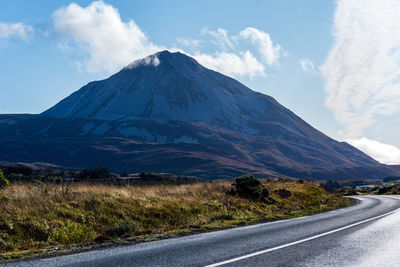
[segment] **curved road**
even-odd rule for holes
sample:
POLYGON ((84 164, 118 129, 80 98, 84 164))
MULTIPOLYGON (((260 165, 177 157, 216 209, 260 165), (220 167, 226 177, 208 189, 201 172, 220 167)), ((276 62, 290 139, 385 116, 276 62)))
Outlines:
POLYGON ((39 260, 23 261, 11 263, 5 266, 223 266, 376 266, 399 266, 400 258, 400 196, 356 196, 361 201, 356 205, 346 208, 311 216, 226 230, 146 243, 104 249, 77 254, 39 260))

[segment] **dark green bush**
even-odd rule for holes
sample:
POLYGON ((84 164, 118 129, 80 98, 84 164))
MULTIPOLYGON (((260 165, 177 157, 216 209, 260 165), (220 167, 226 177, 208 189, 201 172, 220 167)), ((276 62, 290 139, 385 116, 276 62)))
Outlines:
POLYGON ((17 222, 14 226, 15 230, 19 231, 20 235, 22 235, 35 241, 47 241, 49 237, 49 233, 47 228, 45 227, 33 222, 31 219, 26 218, 17 222))
POLYGON ((321 183, 323 184, 319 185, 329 193, 334 193, 339 189, 341 188, 340 184, 335 180, 329 180, 325 183, 321 183))
POLYGON ((263 188, 260 181, 256 180, 253 176, 247 176, 249 177, 238 178, 234 181, 236 182, 232 184, 232 187, 227 193, 231 195, 235 195, 243 198, 250 199, 256 201, 260 201, 268 203, 273 203, 275 202, 271 196, 270 198, 269 191, 267 188, 263 188))
POLYGON ((346 190, 348 191, 343 194, 346 196, 357 195, 357 191, 356 190, 351 188, 352 189, 346 190))
POLYGON ((137 224, 133 222, 121 222, 117 224, 116 225, 108 227, 105 231, 105 235, 106 234, 113 237, 121 237, 127 234, 134 232, 137 228, 137 224))
POLYGON ((5 174, 8 175, 12 173, 18 174, 22 174, 24 176, 28 176, 33 174, 33 169, 28 167, 20 166, 8 166, 5 170, 5 174))
POLYGON ((385 187, 379 188, 378 192, 377 193, 378 195, 382 195, 386 194, 391 191, 393 191, 391 190, 395 187, 393 186, 389 186, 391 187, 385 187))
POLYGON ((25 176, 22 174, 10 173, 12 174, 8 174, 7 177, 7 179, 12 182, 20 182, 25 180, 25 176))

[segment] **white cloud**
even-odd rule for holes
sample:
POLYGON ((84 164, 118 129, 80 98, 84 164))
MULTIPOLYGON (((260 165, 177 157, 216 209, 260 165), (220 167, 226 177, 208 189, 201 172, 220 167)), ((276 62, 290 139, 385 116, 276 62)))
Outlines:
MULTIPOLYGON (((72 53, 78 51, 77 55, 84 55, 85 60, 74 60, 77 66, 91 72, 105 71, 111 73, 137 59, 143 58, 158 51, 167 49, 151 42, 137 24, 132 19, 126 22, 122 21, 118 10, 102 1, 95 1, 85 8, 74 3, 56 10, 53 14, 53 23, 56 30, 65 40, 60 46, 65 53, 72 53)), ((231 76, 247 76, 251 78, 258 76, 264 76, 266 65, 271 65, 278 61, 281 49, 279 44, 273 44, 269 34, 254 28, 246 28, 237 35, 230 36, 227 30, 219 28, 215 31, 203 28, 201 32, 201 39, 177 38, 177 44, 184 47, 187 51, 178 47, 170 48, 170 50, 180 51, 193 56, 204 66, 231 76), (214 48, 204 52, 203 45, 207 43, 214 48), (249 47, 238 49, 237 46, 243 46, 245 42, 249 47), (253 51, 258 52, 261 56, 259 60, 253 51)))
POLYGON ((308 72, 313 72, 315 71, 315 67, 313 62, 311 60, 307 59, 302 59, 299 61, 299 65, 300 64, 303 71, 308 72))
POLYGON ((33 27, 30 26, 20 22, 18 23, 8 23, 0 22, 0 39, 6 39, 19 38, 25 40, 29 39, 29 37, 33 34, 34 30, 33 27))
POLYGON ((204 36, 210 35, 213 39, 214 37, 213 43, 217 45, 224 50, 227 50, 235 48, 234 47, 233 42, 232 44, 231 38, 228 34, 227 30, 223 29, 220 28, 215 31, 210 30, 207 28, 203 28, 201 34, 204 36))
POLYGON ((201 48, 202 44, 202 41, 200 40, 194 39, 182 38, 178 38, 177 41, 177 43, 185 47, 188 47, 190 49, 197 49, 201 48))
POLYGON ((252 27, 248 27, 238 34, 244 38, 249 39, 253 44, 257 46, 259 51, 262 56, 263 60, 266 64, 271 65, 277 63, 281 52, 281 48, 279 44, 274 45, 268 33, 264 32, 252 27))
POLYGON ((163 48, 153 44, 135 23, 131 20, 123 22, 117 9, 101 1, 95 1, 86 7, 82 7, 74 3, 56 10, 53 14, 53 21, 55 29, 68 40, 72 41, 77 44, 80 50, 86 53, 88 57, 84 62, 86 69, 91 72, 106 71, 113 72, 137 59, 142 58, 163 49, 163 48))
POLYGON ((378 117, 393 115, 400 111, 400 2, 396 0, 356 0, 350 1, 338 0, 334 21, 334 29, 335 43, 326 60, 320 69, 326 80, 325 88, 326 92, 326 106, 333 111, 337 120, 346 126, 345 136, 349 138, 357 138, 363 135, 363 130, 374 123, 378 117))
POLYGON ((265 71, 264 66, 248 51, 246 51, 240 55, 233 53, 223 52, 219 52, 212 55, 208 54, 197 54, 193 57, 201 64, 209 68, 223 73, 229 76, 248 76, 252 78, 256 76, 265 76, 265 71))
POLYGON ((347 140, 347 142, 362 151, 378 161, 385 164, 394 165, 400 164, 400 149, 397 147, 389 144, 385 144, 377 141, 364 138, 358 139, 351 139, 347 140))
POLYGON ((265 76, 266 65, 272 65, 277 63, 282 52, 282 50, 279 44, 274 44, 271 39, 269 34, 255 28, 248 27, 243 30, 237 35, 229 35, 227 30, 219 28, 215 31, 203 27, 201 34, 204 38, 203 43, 209 42, 218 48, 214 53, 203 53, 196 51, 194 56, 200 63, 209 68, 223 73, 227 75, 236 77, 243 76, 247 76, 252 79, 257 76, 265 76), (256 51, 260 56, 259 58, 251 51, 256 51), (247 49, 239 48, 247 45, 247 49), (206 38, 211 36, 211 40, 206 38))

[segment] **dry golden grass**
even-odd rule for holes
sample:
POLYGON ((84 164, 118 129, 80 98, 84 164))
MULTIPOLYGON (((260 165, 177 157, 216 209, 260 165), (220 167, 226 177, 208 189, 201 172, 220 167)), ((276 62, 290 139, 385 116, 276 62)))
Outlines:
POLYGON ((69 187, 51 184, 14 184, 0 191, 0 258, 11 257, 17 252, 26 250, 31 251, 54 246, 63 246, 115 239, 140 239, 157 236, 167 236, 194 231, 206 231, 212 229, 229 227, 262 221, 280 219, 311 214, 351 204, 351 200, 328 194, 316 185, 293 180, 263 180, 263 185, 270 189, 271 195, 277 202, 273 204, 262 203, 231 196, 226 194, 232 182, 205 182, 182 185, 129 186, 121 187, 106 185, 73 184, 69 187), (282 198, 273 191, 281 188, 291 191, 292 195, 288 198, 282 198))

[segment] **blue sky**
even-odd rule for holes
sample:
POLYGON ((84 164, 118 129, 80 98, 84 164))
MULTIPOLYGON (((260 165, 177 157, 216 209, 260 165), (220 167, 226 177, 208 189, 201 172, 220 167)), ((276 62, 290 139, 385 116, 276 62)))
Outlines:
POLYGON ((259 1, 98 1, 43 1, 14 0, 0 2, 0 113, 40 113, 90 81, 105 78, 130 62, 162 49, 182 51, 196 58, 200 63, 237 79, 253 89, 272 96, 316 128, 336 139, 349 142, 383 162, 400 164, 400 141, 397 137, 399 129, 400 86, 400 51, 400 33, 399 4, 394 0, 375 1, 371 0, 339 1, 301 0, 259 1))

